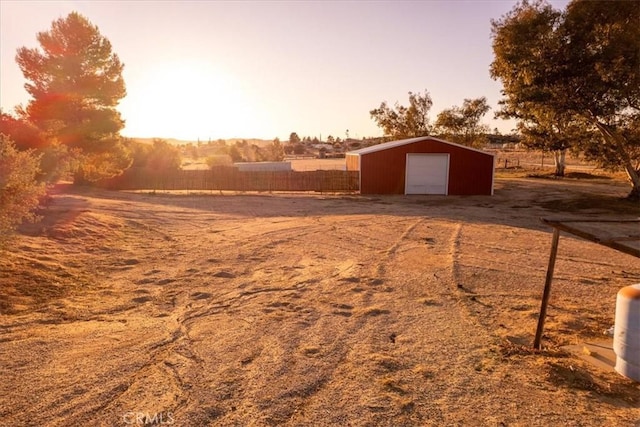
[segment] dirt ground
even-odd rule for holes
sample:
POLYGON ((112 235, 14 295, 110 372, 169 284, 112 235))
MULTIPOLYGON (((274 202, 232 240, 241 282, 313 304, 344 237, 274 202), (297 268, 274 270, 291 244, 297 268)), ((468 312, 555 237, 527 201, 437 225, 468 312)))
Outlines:
POLYGON ((561 238, 542 351, 531 351, 551 240, 551 230, 538 221, 540 217, 638 217, 640 207, 620 200, 629 187, 613 179, 559 180, 504 176, 497 179, 494 197, 384 196, 302 194, 160 194, 115 192, 59 186, 42 212, 42 222, 26 227, 0 261, 0 426, 159 425, 200 426, 427 426, 431 425, 526 426, 640 426, 640 385, 615 373, 596 368, 560 347, 600 336, 613 324, 616 293, 620 287, 640 282, 639 259, 564 234, 561 238))

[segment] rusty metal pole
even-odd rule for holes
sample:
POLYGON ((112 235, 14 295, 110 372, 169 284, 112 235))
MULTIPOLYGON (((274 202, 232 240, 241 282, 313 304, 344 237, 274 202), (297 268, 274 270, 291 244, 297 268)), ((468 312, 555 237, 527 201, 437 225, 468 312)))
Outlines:
POLYGON ((555 264, 560 232, 556 227, 554 230, 550 255, 546 277, 544 290, 541 305, 537 328, 533 347, 539 351, 541 348, 541 342, 546 314, 551 288, 555 264))

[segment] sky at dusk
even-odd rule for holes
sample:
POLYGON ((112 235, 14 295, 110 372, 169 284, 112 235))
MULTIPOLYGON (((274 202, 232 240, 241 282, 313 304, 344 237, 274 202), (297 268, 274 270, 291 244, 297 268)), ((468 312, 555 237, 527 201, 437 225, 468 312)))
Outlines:
MULTIPOLYGON (((499 18, 516 4, 514 0, 332 1, 27 1, 0 0, 0 108, 9 113, 18 104, 27 104, 29 96, 23 88, 25 81, 15 60, 16 50, 21 47, 38 48, 36 33, 50 29, 52 21, 76 11, 88 18, 110 42, 125 66, 123 73, 128 93, 118 107, 127 125, 121 134, 132 137, 157 137, 196 140, 238 138, 287 139, 291 132, 324 139, 328 136, 364 138, 383 134, 368 113, 382 102, 408 104, 408 92, 429 92, 433 100, 431 120, 443 109, 462 104, 464 99, 486 96, 493 109, 485 117, 486 124, 505 133, 514 127, 513 122, 492 119, 500 94, 501 85, 489 77, 489 65, 492 59, 490 20, 499 18)), ((567 1, 551 1, 555 8, 565 8, 567 1)))

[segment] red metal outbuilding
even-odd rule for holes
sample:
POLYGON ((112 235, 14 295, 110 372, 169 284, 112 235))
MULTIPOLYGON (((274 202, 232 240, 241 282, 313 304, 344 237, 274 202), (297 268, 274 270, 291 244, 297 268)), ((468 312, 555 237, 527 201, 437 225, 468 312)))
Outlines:
POLYGON ((494 178, 494 155, 490 153, 431 137, 421 137, 388 142, 349 152, 346 155, 346 164, 347 170, 360 172, 360 194, 431 194, 454 195, 492 195, 494 178))

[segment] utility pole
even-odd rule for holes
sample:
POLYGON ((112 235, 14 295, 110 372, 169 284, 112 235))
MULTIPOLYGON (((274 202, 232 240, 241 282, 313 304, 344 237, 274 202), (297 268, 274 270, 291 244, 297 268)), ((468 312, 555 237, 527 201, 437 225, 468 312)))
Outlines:
POLYGON ((345 143, 344 152, 346 153, 348 151, 349 143, 349 130, 347 129, 345 133, 346 137, 345 139, 345 143))

